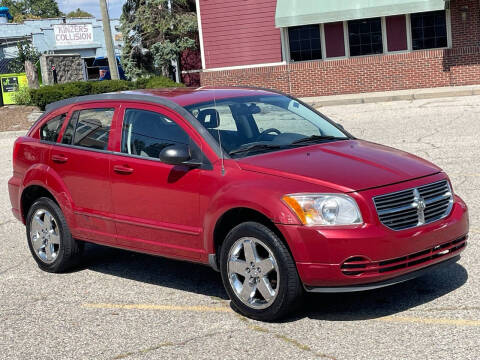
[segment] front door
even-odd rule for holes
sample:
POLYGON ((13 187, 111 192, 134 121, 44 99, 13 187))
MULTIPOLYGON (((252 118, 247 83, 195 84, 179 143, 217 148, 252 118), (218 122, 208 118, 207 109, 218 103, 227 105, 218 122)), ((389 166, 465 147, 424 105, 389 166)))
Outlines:
POLYGON ((71 114, 60 141, 52 146, 49 162, 51 167, 67 189, 64 196, 70 197, 74 222, 71 227, 73 236, 81 239, 110 244, 115 244, 115 225, 112 219, 112 211, 109 166, 109 148, 110 130, 114 116, 116 107, 100 107, 93 105, 73 108, 71 114))
POLYGON ((199 215, 199 179, 205 170, 165 164, 159 160, 160 151, 164 148, 177 143, 188 144, 198 150, 188 134, 188 128, 176 114, 166 109, 155 106, 142 105, 142 107, 130 106, 122 110, 123 125, 121 129, 121 143, 117 145, 120 151, 111 156, 110 170, 112 181, 112 197, 116 220, 117 240, 120 246, 169 256, 196 260, 203 253, 202 232, 202 220, 199 215))

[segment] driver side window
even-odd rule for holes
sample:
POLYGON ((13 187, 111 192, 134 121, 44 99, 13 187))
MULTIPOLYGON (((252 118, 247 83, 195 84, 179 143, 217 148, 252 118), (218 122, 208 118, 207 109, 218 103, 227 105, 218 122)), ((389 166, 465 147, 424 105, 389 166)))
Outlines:
POLYGON ((176 144, 189 144, 190 139, 183 129, 172 120, 165 116, 159 113, 151 111, 136 109, 127 109, 125 112, 122 134, 122 152, 127 154, 141 156, 141 157, 159 159, 160 152, 166 147, 176 144))

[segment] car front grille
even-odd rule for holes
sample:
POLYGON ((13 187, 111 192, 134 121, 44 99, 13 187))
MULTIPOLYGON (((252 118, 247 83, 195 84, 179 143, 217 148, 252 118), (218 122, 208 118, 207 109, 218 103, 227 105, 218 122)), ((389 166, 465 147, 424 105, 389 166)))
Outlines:
POLYGON ((453 195, 449 184, 447 180, 437 182, 397 192, 379 196, 373 198, 377 213, 381 222, 389 228, 397 231, 412 228, 437 221, 449 215, 453 204, 453 195))

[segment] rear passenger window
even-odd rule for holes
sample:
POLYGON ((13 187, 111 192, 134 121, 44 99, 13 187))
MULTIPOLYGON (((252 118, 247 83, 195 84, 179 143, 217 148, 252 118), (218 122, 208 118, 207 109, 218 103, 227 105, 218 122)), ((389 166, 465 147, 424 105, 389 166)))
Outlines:
POLYGON ((40 139, 45 141, 56 142, 61 128, 66 117, 66 114, 62 114, 48 121, 41 127, 40 132, 40 139))
POLYGON ((62 143, 102 150, 106 150, 108 146, 109 133, 114 113, 114 108, 109 108, 107 109, 88 109, 74 112, 67 127, 63 136, 62 143))
POLYGON ((127 109, 125 113, 122 140, 122 152, 128 154, 158 159, 160 153, 163 148, 180 143, 189 145, 189 137, 180 126, 160 113, 143 110, 133 109, 127 109))

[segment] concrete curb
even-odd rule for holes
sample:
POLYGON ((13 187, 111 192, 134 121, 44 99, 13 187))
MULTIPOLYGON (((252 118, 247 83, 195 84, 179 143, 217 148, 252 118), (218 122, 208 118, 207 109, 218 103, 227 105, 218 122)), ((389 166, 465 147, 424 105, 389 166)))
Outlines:
POLYGON ((454 97, 480 95, 480 85, 473 85, 471 86, 448 87, 436 88, 403 90, 387 92, 380 92, 353 94, 303 98, 302 101, 314 107, 319 107, 339 105, 344 105, 370 103, 397 101, 407 101, 423 99, 429 99, 449 97, 454 97))

